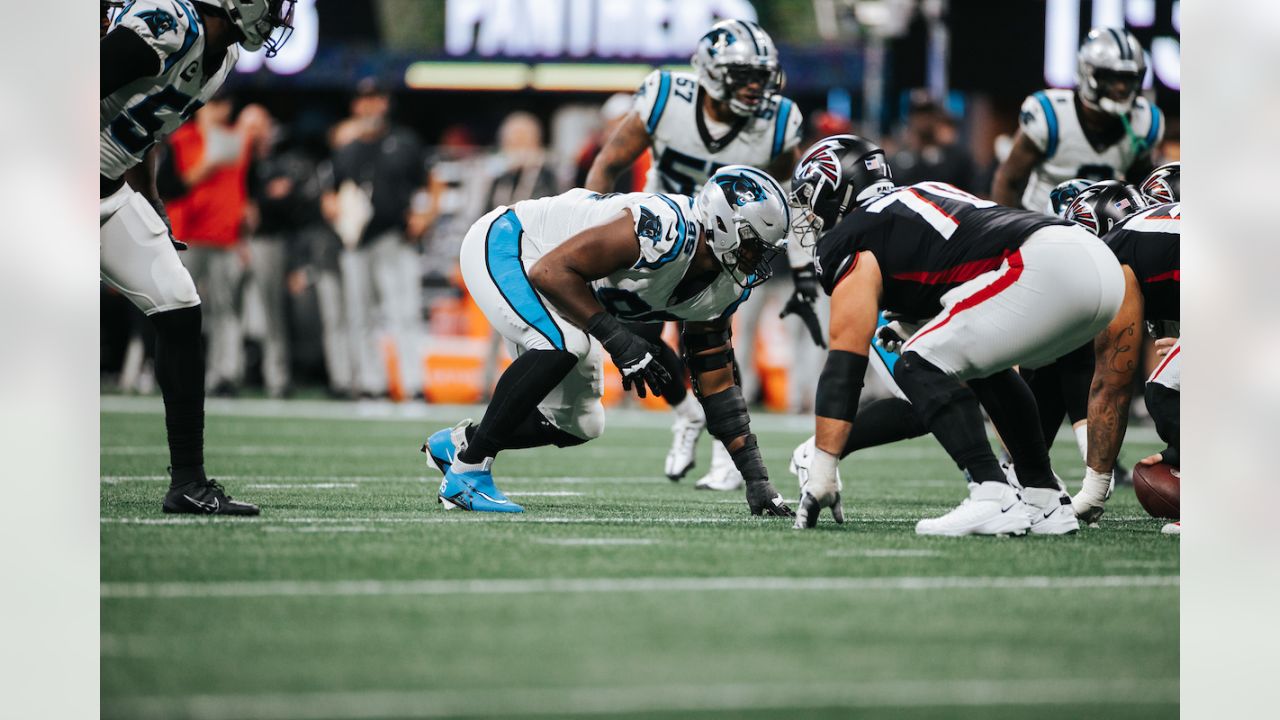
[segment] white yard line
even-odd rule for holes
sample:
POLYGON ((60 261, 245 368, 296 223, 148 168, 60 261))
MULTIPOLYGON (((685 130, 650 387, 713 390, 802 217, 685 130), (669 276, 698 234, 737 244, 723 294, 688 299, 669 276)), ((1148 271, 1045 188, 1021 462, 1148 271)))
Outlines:
MULTIPOLYGON (((749 524, 783 522, 779 519, 758 518, 745 515, 741 517, 619 517, 597 516, 569 517, 546 517, 528 514, 443 512, 432 509, 429 515, 410 517, 272 517, 242 518, 212 518, 203 516, 149 517, 100 517, 101 525, 223 525, 230 527, 241 525, 261 525, 283 523, 332 523, 451 524, 474 524, 481 525, 493 523, 524 524, 573 524, 686 525, 749 524)), ((903 524, 918 522, 919 517, 873 517, 869 518, 849 518, 848 523, 903 524)), ((1155 522, 1149 517, 1117 517, 1107 516, 1104 522, 1116 523, 1155 522)))
POLYGON ((311 489, 344 489, 357 488, 359 484, 348 482, 329 482, 325 483, 264 483, 248 484, 244 486, 246 489, 255 490, 280 490, 311 489))
POLYGON ((510 497, 570 497, 583 496, 585 493, 572 491, 517 491, 505 493, 510 497))
POLYGON ((836 549, 829 550, 824 553, 826 557, 855 557, 878 558, 924 558, 941 557, 946 554, 937 550, 914 549, 879 549, 869 548, 867 549, 850 549, 846 550, 836 549))
POLYGON ((1092 703, 1137 705, 1174 704, 1179 700, 1178 678, 1072 678, 1018 679, 898 679, 871 681, 835 680, 823 682, 732 684, 700 684, 615 687, 506 687, 489 685, 471 692, 465 690, 371 691, 210 695, 104 698, 101 707, 103 720, 147 720, 183 717, 195 720, 229 720, 250 717, 260 720, 362 720, 387 717, 416 718, 603 715, 616 714, 722 712, 762 710, 793 711, 800 709, 847 708, 1045 706, 1079 706, 1082 687, 1092 703))
POLYGON ((1108 576, 1079 576, 941 577, 919 576, 891 577, 690 577, 547 579, 495 580, 396 580, 179 582, 101 583, 100 594, 103 599, 240 598, 285 597, 354 597, 490 595, 746 591, 823 592, 973 590, 1007 589, 1020 590, 1045 589, 1054 590, 1108 588, 1178 587, 1178 575, 1112 575, 1108 576))
POLYGON ((535 543, 562 546, 646 546, 656 544, 660 541, 655 539, 635 538, 545 538, 533 540, 535 543))

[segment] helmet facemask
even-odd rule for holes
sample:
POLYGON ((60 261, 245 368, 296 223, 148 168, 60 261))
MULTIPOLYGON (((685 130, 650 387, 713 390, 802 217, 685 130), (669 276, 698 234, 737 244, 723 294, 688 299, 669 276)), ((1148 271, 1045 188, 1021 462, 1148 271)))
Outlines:
POLYGON ((1080 99, 1086 106, 1112 115, 1123 116, 1131 110, 1141 88, 1147 69, 1144 51, 1136 38, 1124 30, 1096 28, 1091 30, 1079 51, 1077 72, 1080 99))
POLYGON ((1142 76, 1134 72, 1090 68, 1085 74, 1083 79, 1090 91, 1084 96, 1095 103, 1097 108, 1111 115, 1125 115, 1131 110, 1141 88, 1142 76))
POLYGON ((775 65, 765 64, 756 65, 738 64, 723 67, 723 96, 717 99, 728 102, 731 112, 739 116, 747 116, 756 113, 764 101, 779 90, 780 73, 775 65))
POLYGON ((745 289, 757 286, 771 278, 773 273, 772 264, 775 258, 780 254, 781 249, 767 244, 751 224, 739 216, 735 216, 734 221, 737 243, 732 249, 714 254, 726 273, 730 275, 739 286, 745 289))
POLYGON ((257 5, 253 5, 246 11, 241 0, 223 0, 223 6, 240 33, 242 39, 240 45, 252 53, 264 48, 266 58, 274 57, 290 38, 293 31, 292 21, 296 0, 266 0, 265 8, 259 10, 257 5), (256 16, 249 16, 253 12, 257 12, 256 16))
POLYGON ((774 179, 758 169, 739 165, 722 168, 705 183, 696 200, 708 247, 724 271, 743 289, 761 284, 772 277, 772 262, 786 247, 788 229, 792 224, 790 209, 783 191, 774 179))

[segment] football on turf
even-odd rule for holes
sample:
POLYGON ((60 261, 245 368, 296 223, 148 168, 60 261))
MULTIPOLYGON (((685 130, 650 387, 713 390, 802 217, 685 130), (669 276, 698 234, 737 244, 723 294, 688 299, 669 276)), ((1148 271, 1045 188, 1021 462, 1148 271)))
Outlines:
POLYGON ((1153 517, 1178 520, 1180 511, 1180 472, 1169 464, 1161 462, 1153 465, 1135 465, 1132 474, 1136 496, 1143 508, 1153 517))

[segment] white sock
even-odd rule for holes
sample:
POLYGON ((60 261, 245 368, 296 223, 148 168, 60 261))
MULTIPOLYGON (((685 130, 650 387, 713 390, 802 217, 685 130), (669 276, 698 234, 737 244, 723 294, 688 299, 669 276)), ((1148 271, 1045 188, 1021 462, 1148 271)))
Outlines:
POLYGON ((696 398, 693 393, 687 393, 685 399, 673 407, 674 412, 681 418, 687 421, 696 422, 701 422, 705 421, 705 414, 700 402, 696 398))
POLYGON ((1087 421, 1081 423, 1073 428, 1078 447, 1083 459, 1087 461, 1087 450, 1088 430, 1087 421))
POLYGON ((464 473, 478 471, 489 471, 494 461, 494 457, 487 457, 481 463, 473 464, 465 463, 459 459, 452 464, 451 471, 455 473, 464 473))
POLYGON ((713 469, 723 466, 733 467, 733 463, 732 458, 728 450, 724 447, 723 443, 717 440, 713 443, 712 466, 713 469))

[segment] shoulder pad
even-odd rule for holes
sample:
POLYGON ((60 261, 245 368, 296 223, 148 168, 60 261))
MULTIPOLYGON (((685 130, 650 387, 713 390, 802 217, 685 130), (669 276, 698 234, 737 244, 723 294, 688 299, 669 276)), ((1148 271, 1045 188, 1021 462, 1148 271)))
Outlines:
POLYGON ((1027 97, 1022 104, 1019 117, 1019 126, 1022 131, 1047 157, 1051 157, 1056 153, 1059 137, 1059 122, 1053 101, 1045 91, 1040 91, 1027 97))
POLYGON ((1142 138, 1142 144, 1144 152, 1151 151, 1161 142, 1164 134, 1165 125, 1162 113, 1155 104, 1140 96, 1136 99, 1131 115, 1133 122, 1133 131, 1142 138))
POLYGON ((649 74, 637 90, 634 97, 633 109, 644 123, 648 134, 653 135, 656 130, 670 98, 672 82, 672 72, 665 70, 655 70, 649 74))
POLYGON ((800 143, 803 123, 803 118, 798 106, 790 99, 779 95, 775 95, 772 102, 767 105, 773 110, 771 158, 793 149, 800 143))
POLYGON ((640 250, 640 256, 632 269, 655 269, 672 261, 683 254, 691 255, 696 246, 697 226, 681 209, 677 199, 659 193, 641 197, 629 207, 634 223, 634 229, 640 250))
POLYGON ((167 71, 191 49, 202 30, 198 14, 189 0, 136 0, 124 8, 116 18, 115 24, 132 30, 157 52, 162 61, 163 71, 167 71))

